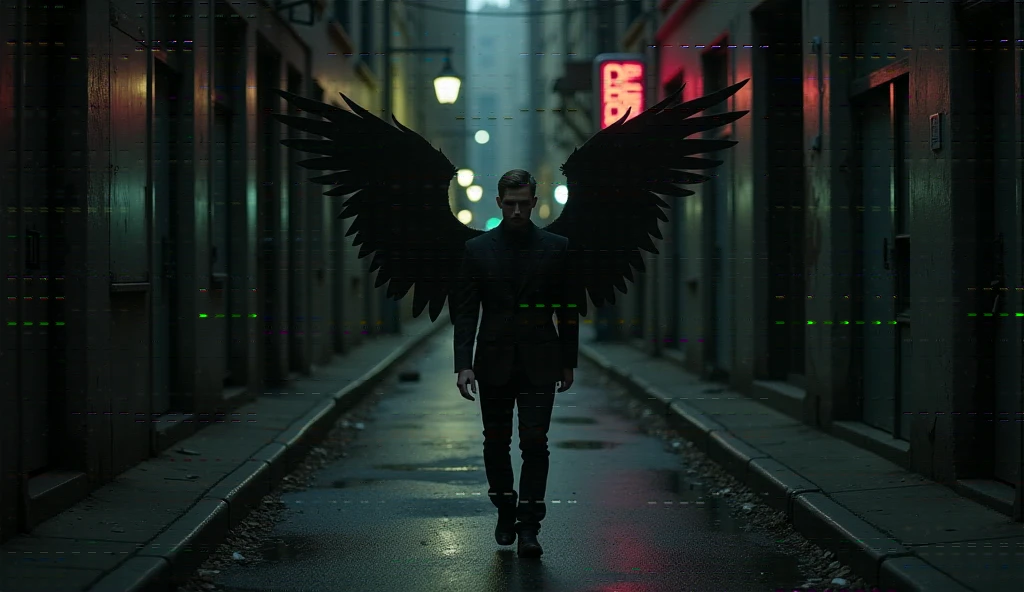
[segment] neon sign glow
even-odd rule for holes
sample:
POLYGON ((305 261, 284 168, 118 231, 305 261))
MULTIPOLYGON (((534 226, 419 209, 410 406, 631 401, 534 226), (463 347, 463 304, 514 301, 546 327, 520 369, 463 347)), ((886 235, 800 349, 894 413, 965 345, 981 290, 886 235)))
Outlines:
POLYGON ((644 90, 644 65, 641 61, 629 60, 610 60, 603 62, 599 65, 600 99, 599 111, 600 115, 600 128, 604 129, 618 120, 631 108, 629 120, 636 117, 644 110, 645 101, 644 90))

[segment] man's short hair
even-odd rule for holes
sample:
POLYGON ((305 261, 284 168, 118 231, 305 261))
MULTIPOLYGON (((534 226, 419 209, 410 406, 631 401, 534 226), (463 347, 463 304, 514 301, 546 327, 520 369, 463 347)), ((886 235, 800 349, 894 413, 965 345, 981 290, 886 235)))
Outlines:
POLYGON ((508 189, 515 189, 529 185, 531 197, 536 197, 536 189, 537 183, 534 177, 527 171, 520 169, 514 169, 505 173, 500 179, 498 183, 498 196, 504 199, 505 193, 508 189))

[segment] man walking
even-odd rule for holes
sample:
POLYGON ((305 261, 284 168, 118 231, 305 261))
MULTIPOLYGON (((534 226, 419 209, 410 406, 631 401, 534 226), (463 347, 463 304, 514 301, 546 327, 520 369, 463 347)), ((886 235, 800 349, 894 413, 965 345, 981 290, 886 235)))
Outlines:
POLYGON ((466 242, 459 282, 453 300, 455 370, 460 394, 473 402, 472 392, 479 395, 484 429, 484 459, 490 498, 499 511, 495 537, 499 545, 511 545, 519 537, 519 557, 539 557, 543 552, 537 538, 546 510, 544 501, 549 463, 548 438, 556 384, 560 382, 558 392, 565 392, 573 383, 573 370, 577 365, 579 338, 577 309, 568 305, 570 271, 567 267, 568 239, 537 228, 529 218, 537 202, 535 179, 526 171, 517 169, 508 172, 499 180, 496 201, 502 212, 502 221, 496 228, 466 242), (515 490, 510 451, 513 408, 518 404, 520 445, 523 460, 519 495, 515 490), (551 312, 558 318, 557 331, 551 312), (477 344, 474 358, 474 338, 477 344))

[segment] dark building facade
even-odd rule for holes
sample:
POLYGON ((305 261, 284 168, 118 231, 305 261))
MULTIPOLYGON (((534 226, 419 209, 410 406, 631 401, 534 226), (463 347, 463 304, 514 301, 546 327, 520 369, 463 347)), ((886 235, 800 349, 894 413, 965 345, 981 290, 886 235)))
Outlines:
MULTIPOLYGON (((381 331, 381 293, 345 237, 350 221, 336 219, 340 203, 323 197, 279 140, 291 133, 268 116, 286 109, 275 88, 340 105, 340 91, 370 109, 379 109, 382 63, 374 58, 384 31, 377 3, 315 0, 292 11, 275 9, 275 2, 127 2, 115 0, 49 5, 19 2, 3 9, 0 66, 0 200, 4 230, 0 254, 6 273, 0 352, 0 541, 32 528, 142 460, 159 453, 211 422, 234 421, 233 410, 294 375, 309 373, 381 331), (317 17, 311 25, 298 24, 312 13, 317 17)), ((413 82, 418 66, 396 69, 395 115, 415 130, 419 123, 409 106, 421 91, 413 82)), ((408 10, 395 10, 399 44, 418 41, 407 24, 408 10)))
MULTIPOLYGON (((717 134, 740 142, 695 196, 674 199, 658 257, 644 255, 648 271, 613 308, 594 315, 600 337, 629 340, 654 355, 672 359, 694 373, 770 403, 773 407, 876 453, 1004 513, 1021 517, 1022 347, 1022 179, 1021 140, 1022 5, 1018 2, 887 3, 781 0, 731 2, 661 0, 645 4, 654 21, 612 16, 620 45, 606 48, 593 34, 566 59, 565 81, 571 80, 569 61, 592 60, 599 52, 656 50, 650 100, 658 101, 685 84, 683 99, 689 100, 750 77, 751 82, 720 109, 752 112, 717 134)), ((587 104, 587 93, 576 90, 576 102, 587 104)), ((563 24, 573 38, 572 14, 563 24)), ((588 19, 609 18, 596 8, 588 19)), ((591 116, 586 136, 598 129, 591 116)))
POLYGON ((661 292, 645 303, 644 336, 652 351, 676 349, 688 368, 774 403, 779 408, 1010 514, 1020 487, 1022 354, 1020 327, 1021 244, 1020 75, 1020 4, 967 2, 942 5, 778 2, 727 5, 681 2, 669 7, 660 33, 662 82, 682 78, 697 96, 751 76, 751 85, 733 99, 732 109, 752 109, 752 116, 738 121, 728 133, 740 142, 719 174, 682 207, 681 236, 675 250, 682 273, 667 278, 678 299, 661 292))

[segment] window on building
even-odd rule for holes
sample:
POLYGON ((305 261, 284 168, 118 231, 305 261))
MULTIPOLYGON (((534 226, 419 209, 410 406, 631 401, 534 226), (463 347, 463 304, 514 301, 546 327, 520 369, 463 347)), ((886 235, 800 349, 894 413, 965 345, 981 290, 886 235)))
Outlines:
POLYGON ((497 121, 489 118, 498 117, 498 97, 492 93, 483 93, 478 100, 479 112, 478 129, 486 130, 490 135, 491 139, 488 143, 480 146, 480 152, 482 156, 482 164, 485 170, 495 171, 499 166, 497 159, 497 121))
POLYGON ((360 30, 359 51, 361 59, 372 69, 376 66, 376 60, 374 56, 375 46, 376 41, 375 28, 380 25, 374 17, 375 2, 372 0, 361 0, 360 5, 360 30))
POLYGON ((172 49, 179 38, 181 13, 180 0, 162 0, 153 3, 154 13, 154 47, 158 49, 172 49))
MULTIPOLYGON (((684 81, 684 74, 683 70, 679 70, 676 74, 669 79, 663 86, 664 97, 668 97, 683 87, 684 81)), ((680 97, 684 100, 685 100, 685 97, 680 97)))
POLYGON ((496 96, 491 93, 482 94, 479 99, 480 115, 483 128, 493 135, 495 131, 494 126, 495 122, 487 119, 493 117, 497 117, 498 102, 496 96))
POLYGON ((636 19, 640 17, 643 12, 643 0, 627 0, 626 5, 627 12, 626 15, 627 17, 625 22, 629 25, 636 21, 636 19))
POLYGON ((890 2, 880 3, 873 0, 856 0, 845 5, 852 8, 846 27, 852 27, 854 46, 854 52, 858 59, 852 59, 853 76, 858 78, 869 74, 878 66, 880 61, 903 57, 905 44, 910 32, 910 2, 890 2))
MULTIPOLYGON (((710 50, 702 56, 704 83, 703 96, 712 93, 727 87, 728 73, 727 51, 723 48, 710 50)), ((728 101, 723 101, 714 106, 707 109, 703 114, 708 115, 725 112, 728 107, 728 101)), ((725 46, 725 41, 717 44, 725 46)))
POLYGON ((333 17, 334 21, 347 31, 350 31, 352 6, 351 4, 351 0, 334 0, 334 6, 333 17))
POLYGON ((619 31, 619 27, 615 19, 616 11, 616 4, 609 2, 602 2, 594 12, 595 16, 597 32, 597 44, 599 53, 616 51, 618 47, 619 31))

